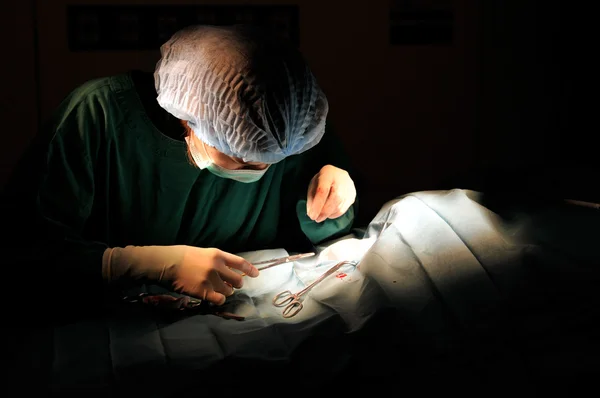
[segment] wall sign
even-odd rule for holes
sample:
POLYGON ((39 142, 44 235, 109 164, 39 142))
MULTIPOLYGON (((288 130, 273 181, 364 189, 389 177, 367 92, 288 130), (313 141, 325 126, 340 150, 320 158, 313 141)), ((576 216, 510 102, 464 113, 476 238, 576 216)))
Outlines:
POLYGON ((68 43, 70 51, 156 50, 178 30, 186 26, 198 24, 225 25, 239 23, 248 23, 271 28, 274 33, 290 40, 299 46, 298 8, 294 5, 271 6, 265 5, 220 5, 216 6, 204 5, 162 5, 158 6, 146 5, 129 6, 111 5, 67 5, 68 43))
POLYGON ((446 0, 391 0, 390 13, 390 43, 393 45, 448 45, 452 43, 453 39, 453 32, 454 18, 452 6, 452 1, 446 0))

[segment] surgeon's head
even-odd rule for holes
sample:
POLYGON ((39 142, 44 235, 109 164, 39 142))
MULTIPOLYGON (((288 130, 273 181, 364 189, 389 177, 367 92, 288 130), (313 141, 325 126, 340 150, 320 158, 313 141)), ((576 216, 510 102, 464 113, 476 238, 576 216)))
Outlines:
POLYGON ((197 165, 223 177, 251 183, 261 177, 270 165, 292 155, 301 153, 318 144, 324 132, 328 102, 307 64, 297 49, 289 43, 278 39, 255 27, 238 25, 227 27, 205 26, 192 26, 175 33, 170 40, 161 47, 161 57, 154 72, 159 105, 182 121, 188 132, 186 140, 192 157, 197 165))

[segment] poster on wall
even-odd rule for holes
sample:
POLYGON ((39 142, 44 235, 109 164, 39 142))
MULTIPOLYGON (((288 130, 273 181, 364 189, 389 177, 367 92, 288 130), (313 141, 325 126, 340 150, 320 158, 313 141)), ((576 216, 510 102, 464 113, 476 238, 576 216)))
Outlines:
POLYGON ((290 40, 299 46, 299 26, 297 5, 257 5, 253 6, 243 5, 166 5, 162 6, 142 5, 131 6, 111 5, 68 5, 67 10, 68 47, 72 52, 89 51, 144 50, 157 50, 174 33, 183 27, 198 24, 223 25, 243 23, 264 26, 271 29, 274 34, 290 40))
POLYGON ((453 37, 454 19, 453 0, 390 0, 390 44, 396 46, 419 45, 452 45, 453 37))

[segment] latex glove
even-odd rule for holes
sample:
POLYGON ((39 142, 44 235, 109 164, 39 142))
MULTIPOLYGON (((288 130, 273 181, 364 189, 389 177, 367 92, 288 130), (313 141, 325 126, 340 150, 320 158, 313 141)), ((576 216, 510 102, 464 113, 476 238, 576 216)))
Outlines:
POLYGON ((102 268, 103 276, 109 283, 125 279, 131 279, 135 280, 146 279, 166 285, 175 291, 220 305, 224 303, 227 296, 233 295, 234 288, 241 288, 243 284, 243 273, 251 277, 257 277, 260 272, 244 258, 213 248, 203 248, 181 245, 176 246, 133 246, 109 248, 104 252, 102 268))
POLYGON ((343 215, 355 201, 356 197, 356 191, 354 183, 348 172, 344 170, 331 165, 326 165, 313 177, 309 185, 307 200, 307 213, 309 218, 319 223, 327 219, 334 219, 343 215))

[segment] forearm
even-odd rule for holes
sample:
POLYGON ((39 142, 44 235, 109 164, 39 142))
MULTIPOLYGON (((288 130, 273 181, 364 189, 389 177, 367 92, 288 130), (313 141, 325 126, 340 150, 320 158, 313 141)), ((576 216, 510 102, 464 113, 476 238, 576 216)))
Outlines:
POLYGON ((177 265, 183 261, 184 246, 131 246, 107 248, 104 252, 102 258, 102 277, 109 284, 133 282, 144 280, 149 280, 155 282, 161 282, 170 279, 177 265))
POLYGON ((102 257, 107 246, 101 243, 80 241, 74 242, 60 240, 55 237, 49 237, 44 240, 40 238, 23 241, 13 246, 11 255, 14 273, 20 278, 27 277, 33 284, 59 288, 73 289, 85 286, 88 289, 100 289, 103 283, 102 272, 102 257))
POLYGON ((355 211, 358 204, 357 200, 341 217, 333 219, 327 219, 320 223, 318 223, 310 219, 306 213, 306 201, 302 200, 297 203, 296 212, 301 229, 305 236, 310 240, 312 244, 317 244, 327 240, 339 237, 350 232, 354 223, 355 215, 355 211))

